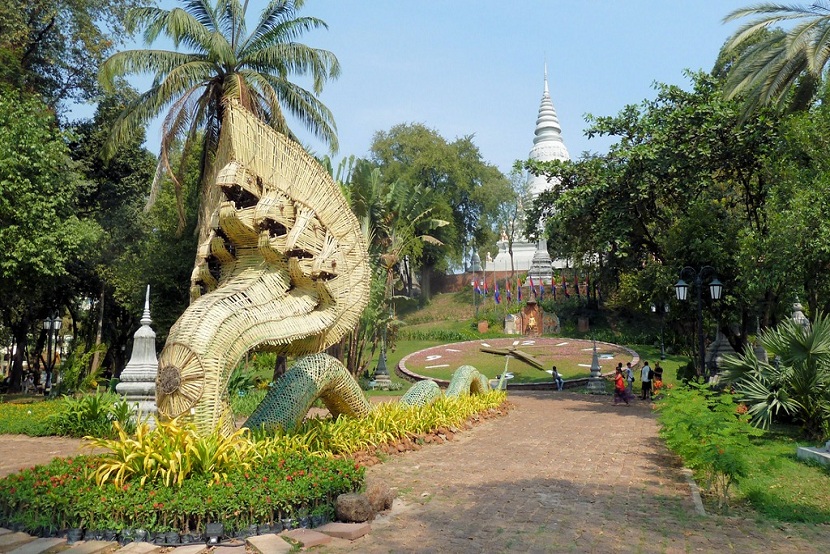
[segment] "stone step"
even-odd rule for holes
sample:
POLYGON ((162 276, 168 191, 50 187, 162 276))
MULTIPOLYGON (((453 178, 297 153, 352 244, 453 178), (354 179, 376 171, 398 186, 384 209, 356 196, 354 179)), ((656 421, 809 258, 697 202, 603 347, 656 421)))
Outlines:
POLYGON ((11 554, 43 554, 59 548, 66 544, 66 538, 38 538, 35 540, 27 543, 11 551, 11 554))
POLYGON ((0 553, 10 552, 10 551, 15 549, 22 545, 35 540, 35 537, 23 532, 11 532, 0 536, 0 553))
POLYGON ((208 548, 206 544, 193 544, 191 545, 185 545, 177 547, 172 550, 167 554, 199 554, 206 551, 208 548))
POLYGON ((246 542, 259 554, 286 554, 292 550, 293 546, 278 535, 274 534, 267 534, 248 538, 246 542))
MULTIPOLYGON (((124 546, 115 552, 118 554, 148 554, 161 551, 161 546, 146 542, 133 542, 124 546)), ((190 554, 197 554, 196 551, 190 554)))
POLYGON ((4 528, 0 528, 0 536, 11 533, 12 531, 8 529, 4 528))
POLYGON ((355 540, 367 534, 371 531, 371 525, 368 523, 353 523, 331 522, 316 528, 314 530, 332 537, 350 540, 355 540))
POLYGON ((328 535, 312 530, 301 528, 288 531, 283 531, 280 535, 291 539, 300 543, 303 548, 309 548, 331 542, 332 538, 328 535))
POLYGON ((93 540, 91 541, 80 541, 74 544, 68 549, 62 552, 69 554, 97 554, 103 552, 116 550, 119 546, 117 542, 111 541, 99 541, 93 540))

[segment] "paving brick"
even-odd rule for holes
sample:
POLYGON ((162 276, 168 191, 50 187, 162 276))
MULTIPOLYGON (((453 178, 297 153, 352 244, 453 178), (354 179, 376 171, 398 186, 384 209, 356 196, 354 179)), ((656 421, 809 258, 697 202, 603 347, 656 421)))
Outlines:
MULTIPOLYGON (((148 554, 160 551, 162 547, 148 542, 133 542, 124 546, 117 551, 116 554, 148 554)), ((196 552, 191 554, 197 554, 196 552)))
POLYGON ((191 545, 187 545, 181 546, 175 548, 167 554, 199 554, 207 550, 207 546, 204 544, 195 544, 191 545))
POLYGON ((213 554, 245 554, 246 552, 245 547, 244 549, 245 543, 242 541, 237 541, 239 542, 231 545, 225 545, 219 546, 214 549, 213 554))
POLYGON ((287 537, 300 543, 305 548, 310 548, 316 546, 327 544, 333 539, 330 536, 313 530, 305 529, 301 528, 282 532, 281 535, 287 537))
POLYGON ((36 539, 27 533, 17 532, 11 532, 0 536, 0 552, 8 552, 24 544, 36 539))
POLYGON ((41 554, 49 552, 63 546, 67 542, 65 538, 38 538, 33 541, 27 543, 11 551, 11 554, 41 554))
POLYGON ((74 544, 68 549, 64 551, 67 554, 97 554, 101 552, 116 550, 119 546, 117 542, 111 541, 94 541, 81 541, 74 544))
POLYGON ((247 539, 247 544, 260 554, 285 554, 291 551, 293 546, 282 538, 280 535, 272 534, 256 536, 247 539))
POLYGON ((368 534, 371 530, 371 525, 367 523, 351 523, 333 522, 321 526, 314 529, 314 530, 333 537, 350 540, 354 540, 368 534))

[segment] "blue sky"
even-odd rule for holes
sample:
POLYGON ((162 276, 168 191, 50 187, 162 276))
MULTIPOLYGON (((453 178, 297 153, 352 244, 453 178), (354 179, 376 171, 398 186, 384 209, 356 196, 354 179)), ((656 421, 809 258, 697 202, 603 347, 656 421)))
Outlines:
MULTIPOLYGON (((585 114, 614 115, 626 105, 654 97, 654 81, 689 86, 683 69, 710 69, 722 44, 738 25, 723 25, 722 18, 732 10, 752 4, 754 0, 557 0, 534 0, 372 1, 307 0, 300 14, 320 17, 330 28, 305 34, 303 43, 335 52, 342 64, 342 76, 327 84, 321 98, 336 118, 341 147, 338 156, 366 156, 374 133, 400 123, 423 123, 449 140, 472 134, 485 160, 508 172, 514 160, 526 158, 531 147, 535 121, 543 89, 543 64, 547 61, 551 95, 561 123, 563 136, 573 159, 585 151, 605 152, 610 143, 607 139, 587 139, 583 134, 585 114)), ((158 124, 148 129, 148 148, 158 153, 158 124)), ((296 129, 307 145, 319 153, 326 153, 324 145, 296 129)), ((249 12, 256 14, 261 1, 250 1, 249 12)), ((161 0, 164 7, 175 5, 174 0, 161 0)), ((150 80, 134 81, 139 88, 150 80)))

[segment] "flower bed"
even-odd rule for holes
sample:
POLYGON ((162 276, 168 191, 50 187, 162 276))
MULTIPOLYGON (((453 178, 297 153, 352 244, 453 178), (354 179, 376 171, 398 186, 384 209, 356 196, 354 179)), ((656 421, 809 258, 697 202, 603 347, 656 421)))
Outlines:
POLYGON ((226 480, 217 483, 211 478, 190 478, 179 486, 141 486, 135 482, 95 484, 93 475, 102 462, 102 455, 52 460, 50 464, 29 469, 0 480, 0 525, 44 536, 56 534, 68 529, 81 528, 89 531, 118 532, 124 539, 140 530, 153 535, 172 531, 201 538, 208 522, 222 522, 226 533, 240 534, 259 524, 273 526, 287 519, 297 519, 314 515, 331 515, 334 501, 339 494, 357 490, 362 484, 364 469, 350 460, 336 460, 314 455, 297 453, 282 457, 273 456, 263 459, 254 470, 241 469, 229 472, 226 480))

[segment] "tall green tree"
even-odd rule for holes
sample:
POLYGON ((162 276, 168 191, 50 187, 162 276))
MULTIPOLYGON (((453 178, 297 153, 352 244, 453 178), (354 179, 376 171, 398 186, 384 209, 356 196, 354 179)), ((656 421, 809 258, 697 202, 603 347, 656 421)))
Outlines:
POLYGON ((92 99, 99 91, 96 79, 99 66, 111 52, 113 46, 125 38, 125 18, 128 9, 150 3, 142 0, 6 0, 0 4, 0 80, 10 84, 17 88, 40 94, 50 106, 55 107, 70 101, 92 99))
POLYGON ((753 111, 760 106, 769 105, 786 106, 801 109, 809 105, 830 59, 830 4, 822 0, 817 0, 808 5, 763 3, 735 10, 725 17, 725 22, 749 19, 730 38, 724 46, 725 54, 734 56, 725 86, 725 91, 728 98, 742 97, 746 99, 746 111, 753 111), (786 30, 772 27, 782 23, 790 25, 786 30))
POLYGON ((375 133, 371 149, 371 159, 381 170, 384 180, 391 183, 399 181, 413 187, 432 191, 439 201, 431 212, 433 217, 453 223, 437 230, 435 235, 445 246, 438 250, 427 244, 423 251, 421 283, 425 294, 429 298, 429 276, 433 270, 443 271, 453 266, 458 267, 471 247, 482 247, 494 241, 497 226, 496 216, 500 199, 509 197, 509 182, 497 168, 485 162, 470 136, 463 137, 449 143, 436 131, 421 124, 399 124, 389 130, 375 133))
MULTIPOLYGON (((130 30, 141 29, 148 47, 162 35, 173 41, 176 51, 149 49, 122 51, 108 58, 101 67, 100 80, 107 90, 112 90, 120 77, 131 74, 150 73, 154 75, 153 85, 128 104, 113 126, 112 144, 121 143, 135 130, 166 111, 162 128, 161 163, 169 169, 171 148, 181 139, 184 145, 183 159, 187 159, 197 140, 201 143, 200 171, 204 188, 215 155, 227 101, 236 100, 276 130, 293 138, 285 113, 295 117, 308 129, 336 150, 337 142, 334 120, 330 111, 318 98, 326 81, 339 76, 340 66, 333 52, 309 47, 297 41, 308 31, 328 27, 321 19, 297 16, 304 0, 273 0, 266 5, 252 31, 248 32, 246 23, 247 1, 243 4, 236 0, 187 0, 180 9, 141 8, 130 10, 130 30), (292 79, 307 76, 311 78, 311 91, 299 86, 292 79)), ((179 174, 174 179, 179 200, 179 231, 185 226, 179 174)), ((201 211, 203 215, 211 213, 213 206, 208 201, 201 211)))
MULTIPOLYGON (((770 316, 790 294, 785 272, 748 271, 752 268, 775 268, 761 251, 751 247, 764 242, 771 232, 768 199, 778 180, 768 161, 777 157, 781 146, 781 121, 768 110, 742 120, 741 103, 724 99, 720 81, 709 74, 692 74, 692 90, 658 84, 656 98, 622 110, 617 116, 593 118, 588 133, 618 137, 606 157, 587 158, 571 164, 527 164, 536 171, 559 179, 559 184, 538 198, 535 213, 549 213, 548 233, 566 233, 575 238, 565 242, 577 256, 592 253, 607 265, 606 278, 614 277, 616 282, 605 282, 605 291, 616 290, 614 301, 628 309, 643 310, 652 302, 667 301, 682 266, 714 266, 727 287, 724 298, 705 312, 712 313, 735 348, 741 350, 759 315, 770 316)), ((673 310, 670 317, 679 324, 686 320, 694 321, 693 307, 688 303, 673 310)))
MULTIPOLYGON (((119 279, 118 261, 145 236, 143 208, 155 173, 156 157, 142 146, 145 137, 143 129, 138 129, 131 138, 120 145, 111 157, 104 158, 102 154, 112 121, 123 108, 125 103, 136 96, 135 91, 124 85, 116 95, 103 97, 93 118, 72 125, 73 139, 70 145, 71 154, 85 178, 83 186, 79 190, 77 209, 79 216, 95 221, 103 229, 97 242, 84 259, 74 261, 69 269, 70 279, 66 279, 78 297, 92 300, 92 309, 82 312, 77 309, 72 318, 83 322, 80 334, 75 332, 76 344, 84 343, 86 352, 104 341, 109 347, 105 358, 115 374, 124 366, 127 341, 137 325, 137 318, 141 312, 144 287, 139 285, 127 302, 114 300, 115 285, 119 279)), ((93 358, 91 370, 96 370, 104 357, 96 354, 93 358)))
POLYGON ((68 300, 62 293, 62 281, 67 276, 70 263, 86 253, 100 234, 100 228, 92 222, 80 219, 76 212, 78 191, 82 178, 70 157, 65 136, 58 128, 54 113, 37 98, 9 88, 0 88, 0 252, 0 311, 5 326, 11 330, 17 347, 11 375, 13 390, 19 390, 22 380, 22 364, 30 330, 43 318, 56 309, 65 307, 68 300))

